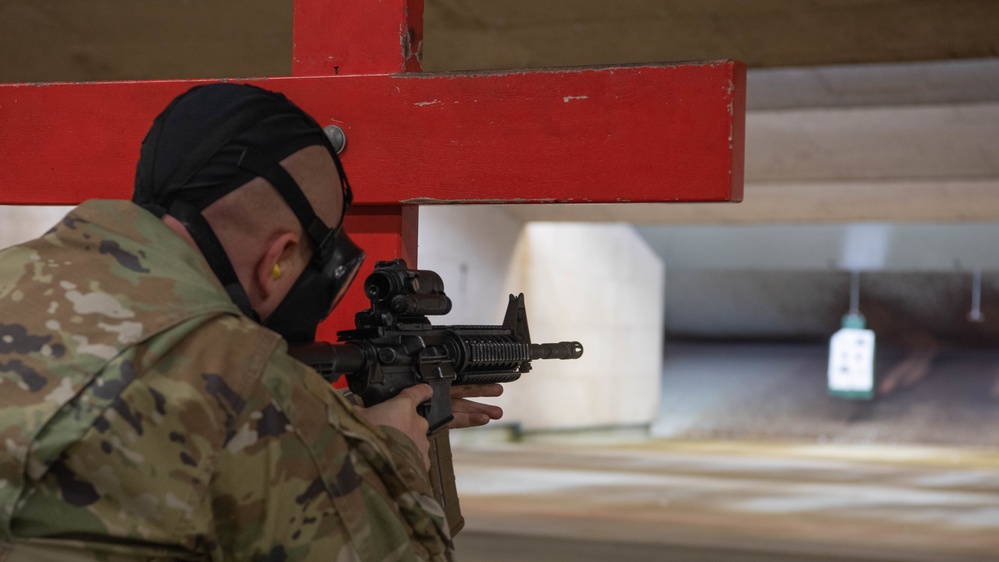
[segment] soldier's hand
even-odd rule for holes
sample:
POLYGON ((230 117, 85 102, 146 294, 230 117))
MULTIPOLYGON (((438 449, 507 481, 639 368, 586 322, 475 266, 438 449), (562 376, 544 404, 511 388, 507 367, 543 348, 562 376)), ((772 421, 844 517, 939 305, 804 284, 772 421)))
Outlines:
POLYGON ((409 437, 416 445, 424 460, 426 468, 430 468, 429 452, 429 441, 427 436, 428 426, 428 421, 417 413, 417 406, 431 398, 433 391, 429 385, 423 384, 406 388, 394 397, 371 407, 363 408, 358 408, 359 413, 372 424, 378 426, 383 425, 392 427, 401 431, 409 437))
POLYGON ((448 429, 457 429, 484 425, 490 421, 500 419, 504 413, 500 407, 469 400, 468 398, 500 396, 503 392, 503 386, 499 384, 483 384, 479 385, 469 385, 451 386, 452 411, 454 418, 448 425, 448 429))

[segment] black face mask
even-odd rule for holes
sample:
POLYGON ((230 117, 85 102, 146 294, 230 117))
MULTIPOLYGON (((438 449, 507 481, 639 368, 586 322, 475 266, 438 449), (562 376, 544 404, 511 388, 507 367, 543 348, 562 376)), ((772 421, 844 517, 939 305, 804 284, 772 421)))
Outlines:
POLYGON ((306 343, 314 341, 317 327, 332 311, 342 298, 358 271, 364 258, 364 252, 351 241, 341 227, 331 232, 330 251, 326 257, 321 250, 309 263, 283 300, 262 325, 282 335, 290 343, 306 343))
POLYGON ((318 324, 327 317, 343 296, 356 275, 364 259, 364 252, 352 242, 342 227, 343 219, 351 202, 351 193, 347 179, 337 157, 334 161, 343 190, 343 206, 338 228, 330 229, 317 217, 295 181, 279 163, 251 148, 247 148, 238 163, 240 167, 268 180, 283 197, 298 219, 313 247, 312 258, 285 297, 263 324, 281 335, 290 343, 306 343, 314 341, 318 324))
POLYGON ((264 324, 293 343, 313 341, 317 326, 338 303, 358 271, 365 255, 342 230, 343 218, 351 202, 351 191, 338 156, 318 123, 281 95, 248 85, 214 84, 194 88, 176 99, 157 118, 143 143, 133 200, 158 216, 170 214, 185 226, 234 303, 250 318, 260 321, 213 230, 201 214, 201 210, 254 177, 263 177, 275 187, 303 228, 314 255, 305 270, 264 324), (279 162, 296 151, 311 145, 325 146, 335 164, 343 192, 343 210, 335 230, 318 218, 303 192, 279 162))

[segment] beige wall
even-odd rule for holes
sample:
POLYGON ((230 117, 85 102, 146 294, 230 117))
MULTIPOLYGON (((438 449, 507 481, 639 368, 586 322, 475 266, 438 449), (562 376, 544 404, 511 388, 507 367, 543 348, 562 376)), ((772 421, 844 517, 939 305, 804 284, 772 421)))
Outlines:
POLYGON ((433 322, 440 324, 499 324, 510 294, 524 293, 532 341, 539 343, 573 340, 585 345, 583 358, 570 361, 535 361, 533 370, 514 383, 507 384, 504 396, 494 401, 505 409, 503 425, 530 432, 650 425, 658 413, 663 334, 664 272, 662 261, 629 224, 521 223, 501 208, 473 206, 424 207, 421 211, 420 266, 435 270, 444 278, 446 293, 453 298, 454 312, 433 322))
POLYGON ((575 340, 584 344, 584 356, 579 360, 538 362, 535 370, 524 376, 528 384, 509 384, 506 411, 528 431, 649 425, 658 415, 662 361, 664 294, 664 265, 660 259, 629 224, 528 223, 517 245, 515 284, 524 287, 531 323, 531 337, 536 342, 575 340))
MULTIPOLYGON (((752 67, 794 66, 991 57, 999 53, 999 3, 991 0, 608 0, 425 0, 425 69, 440 70, 610 64, 736 58, 752 67)), ((268 76, 289 75, 291 66, 293 0, 4 0, 0 5, 0 82, 268 76)))
POLYGON ((57 206, 44 207, 40 206, 25 207, 21 206, 0 206, 0 248, 4 248, 39 236, 53 226, 68 212, 71 207, 57 206))

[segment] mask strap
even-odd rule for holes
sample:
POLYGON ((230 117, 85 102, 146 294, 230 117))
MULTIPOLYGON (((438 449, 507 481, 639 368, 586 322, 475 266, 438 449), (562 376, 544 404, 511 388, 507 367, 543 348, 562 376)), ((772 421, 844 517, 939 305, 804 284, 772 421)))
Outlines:
POLYGON ((232 265, 220 242, 208 223, 197 209, 191 204, 181 200, 174 200, 167 213, 182 223, 195 242, 214 273, 232 300, 245 315, 255 321, 259 322, 259 317, 252 307, 245 290, 240 283, 232 265))
POLYGON ((252 147, 245 147, 238 161, 237 166, 257 176, 262 177, 272 184, 295 215, 305 231, 315 243, 317 250, 321 250, 326 239, 332 230, 316 215, 313 208, 297 183, 287 171, 277 161, 252 147))

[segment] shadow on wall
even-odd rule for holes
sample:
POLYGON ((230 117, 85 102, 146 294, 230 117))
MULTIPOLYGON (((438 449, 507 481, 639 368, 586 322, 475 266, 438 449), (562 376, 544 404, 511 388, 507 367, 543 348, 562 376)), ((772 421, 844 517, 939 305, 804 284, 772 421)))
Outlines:
POLYGON ((660 416, 652 428, 653 436, 677 439, 770 440, 812 443, 869 443, 965 446, 994 448, 999 436, 999 350, 947 349, 927 352, 884 346, 876 352, 875 377, 878 393, 872 401, 848 400, 828 395, 825 375, 829 349, 826 344, 668 342, 666 346, 660 416))
MULTIPOLYGON (((668 269, 666 281, 666 334, 668 340, 708 340, 825 342, 840 326, 842 316, 849 310, 850 272, 782 271, 697 271, 668 269)), ((889 344, 907 348, 923 348, 942 345, 996 347, 999 342, 999 272, 983 272, 980 305, 985 320, 976 323, 968 319, 972 304, 972 273, 968 271, 948 272, 867 272, 860 275, 860 312, 866 317, 867 327, 875 331, 879 344, 889 344)))

